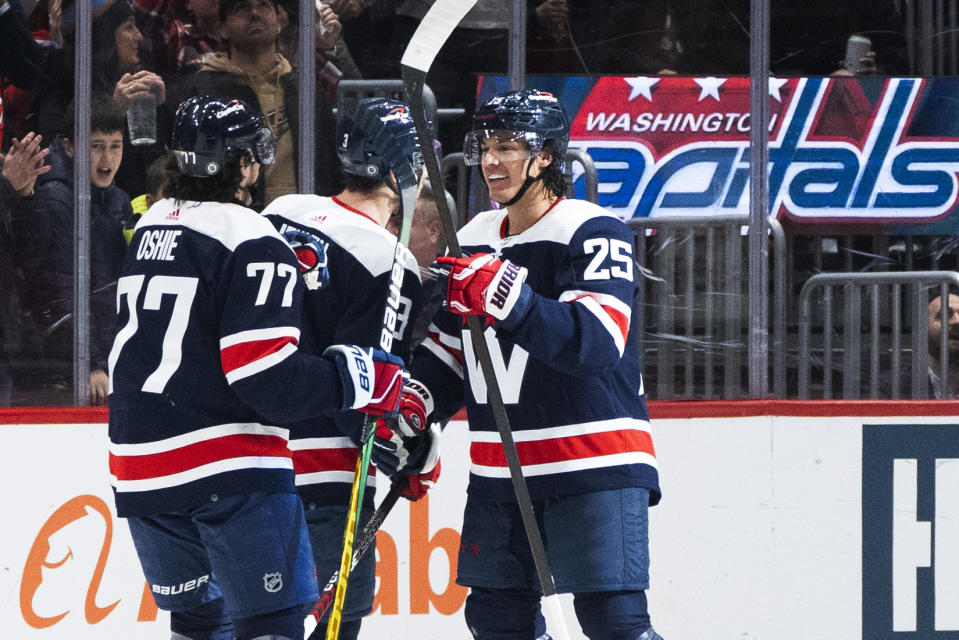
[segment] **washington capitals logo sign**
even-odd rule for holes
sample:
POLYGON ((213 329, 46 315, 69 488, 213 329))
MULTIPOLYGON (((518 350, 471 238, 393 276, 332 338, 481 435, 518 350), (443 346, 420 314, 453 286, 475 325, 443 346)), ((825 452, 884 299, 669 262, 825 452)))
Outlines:
MULTIPOLYGON (((959 201, 959 133, 936 107, 930 80, 889 78, 770 78, 769 212, 797 223, 928 223, 947 217, 959 201)), ((570 146, 587 151, 596 165, 599 187, 599 204, 625 218, 633 217, 744 213, 748 212, 750 111, 748 78, 638 77, 606 77, 593 80, 572 120, 570 146)), ((581 167, 575 164, 574 183, 578 198, 586 193, 581 167)), ((950 94, 959 94, 959 86, 952 86, 950 94)))

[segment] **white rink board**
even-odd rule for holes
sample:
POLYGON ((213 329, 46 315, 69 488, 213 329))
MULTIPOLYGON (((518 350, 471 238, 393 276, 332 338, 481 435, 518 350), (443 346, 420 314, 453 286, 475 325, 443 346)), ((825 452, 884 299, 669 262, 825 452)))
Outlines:
MULTIPOLYGON (((959 419, 946 417, 778 417, 655 419, 653 429, 664 491, 663 503, 651 510, 652 586, 649 597, 655 627, 668 640, 826 640, 863 638, 863 424, 959 424, 959 419)), ((107 525, 97 508, 114 512, 107 472, 105 425, 0 425, 0 480, 5 488, 0 499, 0 637, 6 640, 127 638, 167 640, 169 619, 143 599, 143 578, 124 522, 111 516, 112 542, 103 542, 107 525), (50 517, 67 502, 86 509, 86 516, 66 514, 56 523, 50 517), (94 579, 98 563, 102 565, 102 581, 94 579)), ((365 620, 361 639, 468 640, 462 617, 463 589, 448 585, 451 566, 446 549, 456 552, 467 473, 465 423, 455 422, 445 431, 442 479, 430 497, 428 509, 401 500, 382 529, 396 545, 396 559, 381 557, 380 605, 398 610, 384 615, 382 608, 365 620), (428 538, 430 577, 434 603, 423 613, 428 593, 422 578, 410 584, 410 567, 424 565, 428 538), (410 536, 420 552, 410 553, 410 536)), ((567 618, 574 640, 584 640, 573 617, 567 618)), ((935 518, 953 518, 941 509, 935 518)))

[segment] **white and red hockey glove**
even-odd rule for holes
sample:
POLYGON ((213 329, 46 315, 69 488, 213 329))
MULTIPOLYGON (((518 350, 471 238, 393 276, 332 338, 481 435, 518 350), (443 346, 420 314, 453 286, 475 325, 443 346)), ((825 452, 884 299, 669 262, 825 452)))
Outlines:
POLYGON ((461 315, 487 315, 505 325, 514 326, 526 315, 532 301, 531 290, 524 285, 529 270, 508 260, 502 261, 489 254, 480 253, 467 257, 455 257, 443 256, 436 258, 441 270, 448 270, 446 290, 446 306, 452 311, 461 315))
POLYGON ((424 430, 428 425, 428 419, 434 408, 433 398, 428 388, 416 379, 408 378, 404 385, 399 404, 397 425, 400 435, 407 437, 411 437, 424 430))
POLYGON ((420 473, 429 463, 427 450, 433 443, 429 441, 428 419, 434 408, 432 396, 426 386, 414 379, 408 379, 404 385, 397 415, 378 420, 372 456, 379 469, 390 476, 404 471, 407 475, 420 473))
POLYGON ((400 358, 381 350, 370 347, 364 349, 354 345, 333 345, 324 350, 323 355, 333 360, 338 367, 345 390, 345 408, 352 408, 368 414, 377 415, 395 412, 398 407, 404 382, 408 375, 400 358))
POLYGON ((392 477, 397 474, 412 476, 431 473, 439 460, 439 439, 441 432, 439 425, 435 424, 411 437, 401 435, 395 421, 380 419, 377 424, 372 453, 372 458, 380 471, 392 477))
POLYGON ((441 460, 437 459, 436 463, 431 471, 407 477, 407 486, 400 495, 411 501, 416 501, 426 496, 438 480, 441 470, 441 460))

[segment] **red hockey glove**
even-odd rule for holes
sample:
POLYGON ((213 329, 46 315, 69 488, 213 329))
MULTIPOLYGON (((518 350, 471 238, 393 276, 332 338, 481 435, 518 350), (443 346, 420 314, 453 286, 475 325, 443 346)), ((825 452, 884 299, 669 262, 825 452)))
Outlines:
POLYGON ((354 345, 333 345, 324 350, 324 356, 330 357, 337 365, 344 385, 347 389, 346 408, 352 408, 368 414, 377 415, 395 412, 398 407, 404 380, 408 377, 401 359, 384 351, 369 347, 364 349, 354 345))
POLYGON ((461 315, 487 315, 499 321, 508 321, 512 324, 524 317, 531 303, 531 295, 529 289, 523 286, 528 273, 527 269, 509 261, 502 261, 488 254, 480 254, 457 258, 445 256, 438 257, 436 262, 449 269, 447 284, 446 306, 452 311, 461 315))
POLYGON ((397 425, 397 429, 402 436, 409 437, 414 436, 428 426, 428 418, 433 411, 434 405, 431 393, 423 384, 414 379, 409 378, 404 385, 399 405, 399 413, 397 425))
POLYGON ((416 501, 426 496, 430 490, 438 480, 441 470, 441 460, 437 459, 435 466, 431 471, 411 476, 407 478, 408 483, 401 495, 411 501, 416 501))
POLYGON ((439 436, 441 432, 438 424, 411 437, 404 437, 398 433, 395 419, 390 418, 378 420, 372 453, 372 458, 379 470, 391 477, 399 473, 410 476, 430 472, 439 458, 439 436))

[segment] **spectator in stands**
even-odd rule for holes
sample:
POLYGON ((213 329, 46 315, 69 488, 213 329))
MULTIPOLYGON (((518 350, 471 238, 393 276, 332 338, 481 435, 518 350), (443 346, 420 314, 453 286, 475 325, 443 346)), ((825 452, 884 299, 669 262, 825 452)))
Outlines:
MULTIPOLYGON (((91 107, 90 169, 91 179, 90 204, 90 370, 90 399, 92 404, 104 404, 107 399, 107 358, 113 341, 116 292, 116 283, 126 250, 126 244, 122 232, 123 224, 132 214, 129 195, 113 184, 123 156, 124 115, 109 98, 94 97, 91 107)), ((48 217, 50 249, 48 269, 52 269, 56 293, 60 300, 65 320, 70 312, 74 279, 74 225, 75 215, 73 161, 78 153, 85 153, 84 149, 76 149, 70 137, 60 136, 51 146, 50 158, 52 170, 38 190, 34 204, 35 210, 48 217)), ((61 331, 61 349, 72 343, 71 331, 61 331)), ((67 126, 72 132, 73 122, 68 119, 67 126)), ((69 360, 69 350, 61 356, 69 360)), ((67 110, 68 116, 73 113, 72 106, 67 110)))
POLYGON ((946 325, 942 325, 942 298, 939 294, 931 300, 928 307, 929 375, 929 398, 945 399, 959 397, 959 295, 949 293, 946 314, 946 325), (948 357, 947 368, 947 379, 941 379, 941 350, 943 328, 947 332, 945 337, 948 357))
POLYGON ((170 80, 176 76, 197 71, 205 56, 211 55, 220 47, 218 0, 134 0, 133 4, 136 14, 138 26, 148 41, 147 47, 152 61, 152 67, 162 76, 170 80))
MULTIPOLYGON (((417 345, 425 338, 428 326, 443 300, 443 291, 435 277, 428 269, 429 265, 434 262, 439 252, 442 233, 442 226, 433 190, 428 179, 424 179, 422 187, 415 206, 408 246, 420 267, 422 280, 424 307, 416 316, 411 336, 412 345, 417 345)), ((391 218, 387 226, 388 230, 395 234, 399 233, 400 213, 398 210, 391 218)), ((452 197, 447 193, 448 204, 453 205, 452 197)))
MULTIPOLYGON (((258 209, 280 195, 297 193, 298 80, 290 62, 276 50, 279 27, 276 0, 221 0, 219 4, 221 31, 227 50, 213 55, 202 66, 200 71, 183 79, 174 89, 179 102, 194 95, 208 95, 242 100, 262 113, 277 142, 275 164, 265 166, 254 194, 253 206, 258 209)), ((314 192, 321 195, 332 195, 342 190, 342 178, 334 140, 335 125, 331 107, 324 92, 317 92, 315 105, 316 121, 315 133, 314 192)))
POLYGON ((892 366, 882 366, 876 378, 879 393, 875 396, 871 395, 871 382, 868 376, 864 376, 862 391, 863 397, 874 397, 882 399, 915 398, 924 390, 926 398, 933 399, 959 398, 959 295, 950 292, 948 299, 948 306, 946 310, 945 343, 947 352, 946 379, 942 379, 941 354, 943 336, 942 311, 942 299, 937 291, 928 304, 927 313, 928 360, 926 370, 920 373, 917 390, 914 390, 913 369, 913 359, 903 355, 897 376, 892 366), (894 378, 898 378, 898 388, 894 388, 894 378))
POLYGON ((130 218, 124 221, 123 230, 125 241, 129 244, 136 226, 141 216, 157 201, 163 198, 169 179, 170 172, 177 170, 175 159, 172 155, 166 154, 156 159, 148 168, 146 176, 146 192, 132 199, 131 204, 132 211, 130 218))
MULTIPOLYGON (((437 98, 437 103, 445 108, 466 108, 468 117, 472 113, 476 100, 476 73, 506 75, 509 45, 508 34, 511 13, 509 3, 505 0, 479 0, 457 26, 440 51, 431 69, 427 81, 437 98)), ((404 0, 396 10, 393 44, 390 53, 397 65, 409 41, 422 18, 432 5, 435 0, 404 0)))
POLYGON ((10 231, 13 212, 17 210, 21 200, 33 197, 35 185, 38 177, 49 172, 51 167, 44 162, 50 150, 41 146, 42 136, 29 131, 21 141, 15 138, 6 154, 0 154, 0 231, 10 231))
MULTIPOLYGON (((31 130, 28 121, 32 111, 31 105, 33 100, 33 93, 20 87, 32 85, 33 79, 28 76, 24 77, 25 69, 19 69, 17 64, 8 64, 8 60, 0 54, 0 91, 4 105, 2 146, 3 150, 10 146, 12 138, 23 139, 31 130)), ((49 29, 48 18, 45 8, 38 8, 30 13, 33 3, 29 0, 22 0, 14 3, 18 10, 22 7, 26 22, 34 40, 39 47, 56 47, 61 46, 52 37, 49 29)), ((12 46, 17 47, 19 42, 13 42, 12 46)))
MULTIPOLYGON (((338 80, 345 75, 349 77, 360 77, 352 58, 336 54, 334 50, 342 44, 342 27, 335 12, 326 4, 317 6, 315 31, 315 67, 319 84, 317 91, 325 91, 331 104, 335 103, 338 80), (344 69, 339 67, 345 63, 344 69)), ((278 0, 277 5, 280 34, 278 41, 278 52, 289 60, 296 67, 298 59, 299 35, 299 0, 278 0)))
POLYGON ((331 52, 330 57, 343 70, 345 77, 360 77, 373 79, 398 77, 399 58, 387 49, 393 29, 394 13, 398 0, 328 0, 328 4, 338 17, 342 25, 342 38, 335 51, 331 52), (355 69, 350 69, 350 62, 355 69))
MULTIPOLYGON (((553 50, 543 50, 534 28, 531 32, 530 55, 536 62, 536 71, 599 74, 675 73, 686 74, 741 75, 749 73, 750 7, 748 0, 672 0, 658 3, 609 0, 538 0, 532 4, 537 15, 548 7, 560 29, 553 50)), ((829 75, 838 69, 849 36, 857 32, 872 38, 879 74, 908 73, 903 20, 894 0, 851 0, 839 3, 828 0, 810 0, 806 2, 771 2, 770 7, 770 67, 776 75, 829 75)))
POLYGON ((25 340, 22 334, 26 329, 26 318, 21 318, 21 310, 27 294, 24 277, 25 268, 29 268, 29 261, 36 258, 35 252, 43 248, 36 242, 46 237, 46 228, 39 216, 31 215, 36 182, 38 177, 50 171, 51 167, 44 161, 50 150, 41 147, 42 137, 29 131, 22 140, 14 138, 6 154, 0 154, 0 295, 3 299, 0 303, 0 406, 10 405, 14 383, 7 362, 14 353, 21 350, 25 340))
MULTIPOLYGON (((73 136, 73 131, 66 128, 67 106, 73 98, 74 82, 74 59, 72 43, 75 20, 75 8, 71 2, 63 8, 62 25, 67 42, 63 48, 40 47, 33 39, 20 10, 4 11, 0 6, 0 59, 9 56, 9 66, 18 69, 18 81, 26 84, 22 88, 35 91, 33 106, 37 131, 50 141, 58 135, 73 136)), ((160 76, 140 67, 139 48, 143 39, 134 21, 132 6, 128 0, 93 0, 92 60, 91 93, 110 97, 121 111, 125 111, 135 96, 150 93, 162 108, 165 101, 166 87, 160 76)), ((143 191, 146 166, 164 151, 161 142, 169 137, 169 115, 161 112, 158 116, 158 143, 133 149, 125 139, 127 160, 122 174, 117 177, 117 183, 135 194, 143 191)), ((61 22, 54 2, 51 6, 51 22, 61 22)))

